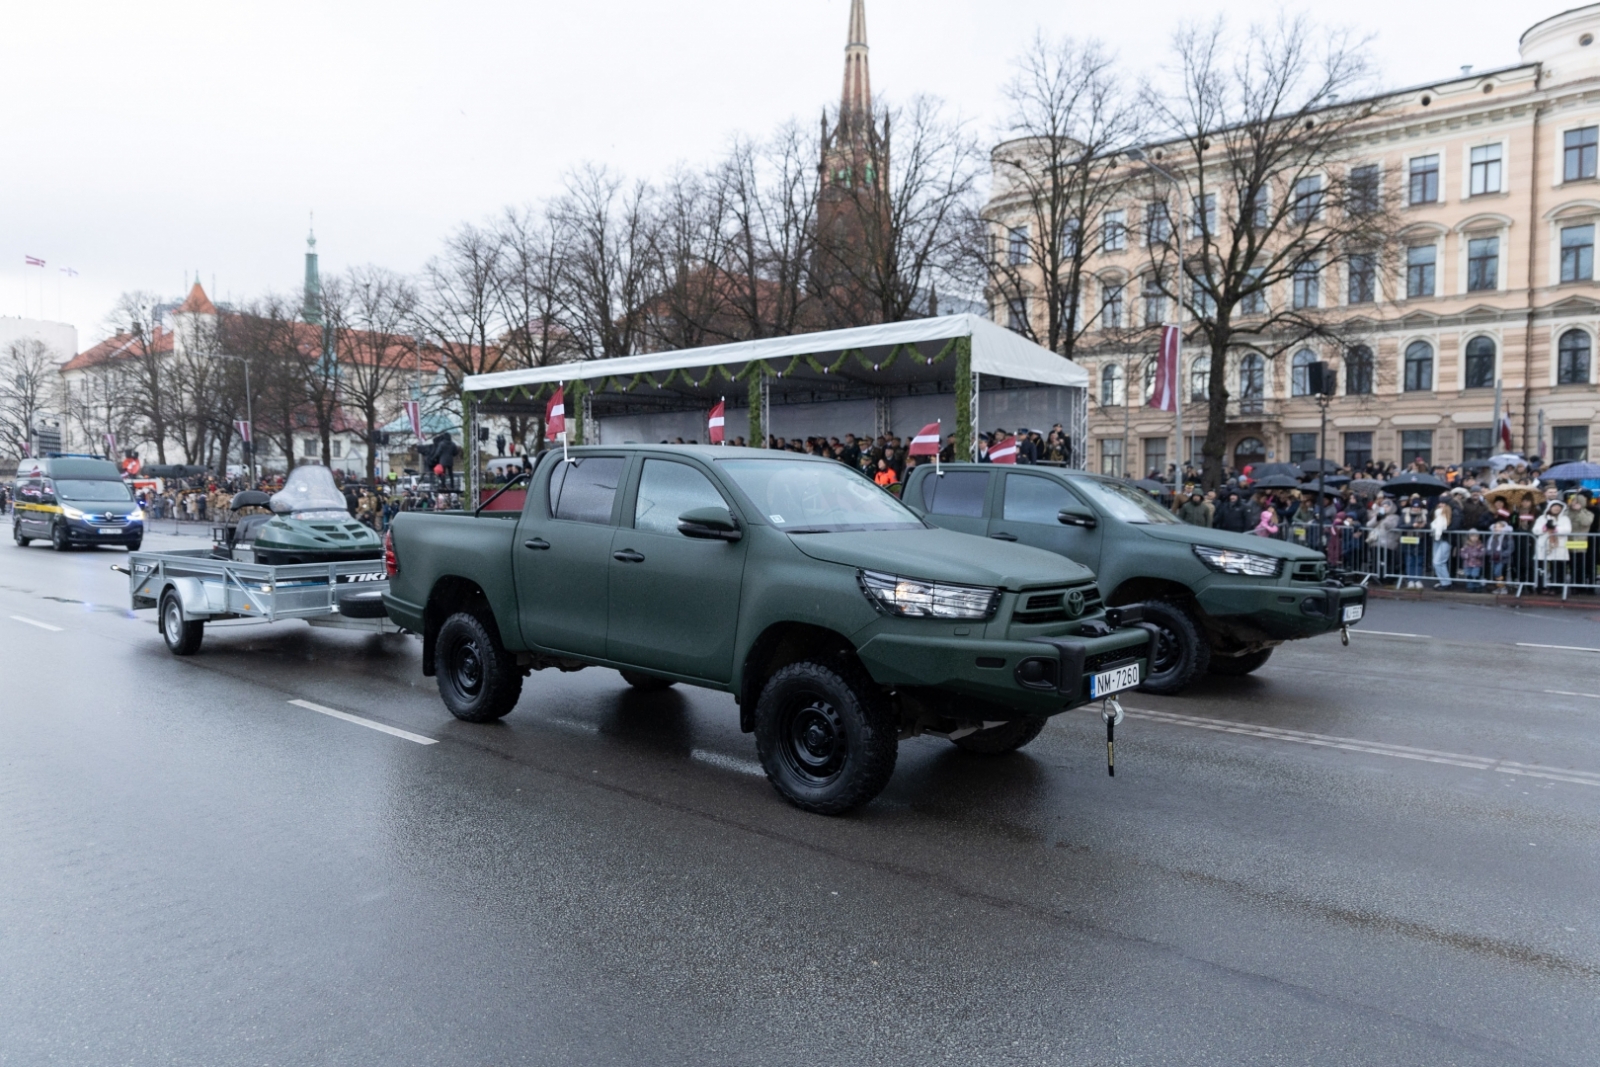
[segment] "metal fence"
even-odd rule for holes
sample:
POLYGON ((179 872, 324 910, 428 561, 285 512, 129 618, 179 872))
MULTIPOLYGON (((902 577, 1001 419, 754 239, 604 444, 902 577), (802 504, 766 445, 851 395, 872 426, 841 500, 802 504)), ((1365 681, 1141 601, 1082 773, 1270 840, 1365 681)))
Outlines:
POLYGON ((1278 537, 1326 554, 1331 568, 1377 583, 1393 582, 1395 588, 1422 587, 1458 589, 1469 592, 1523 593, 1543 590, 1566 598, 1573 592, 1598 593, 1596 557, 1600 552, 1600 535, 1594 532, 1553 536, 1529 532, 1450 531, 1437 540, 1430 529, 1370 530, 1361 525, 1323 526, 1283 522, 1278 537))

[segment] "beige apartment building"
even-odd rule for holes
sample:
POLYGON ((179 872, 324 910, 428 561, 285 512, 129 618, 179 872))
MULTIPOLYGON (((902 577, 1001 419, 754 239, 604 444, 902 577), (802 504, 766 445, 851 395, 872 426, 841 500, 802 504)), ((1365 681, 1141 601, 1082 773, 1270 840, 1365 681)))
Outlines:
MULTIPOLYGON (((1370 280, 1329 268, 1316 279, 1316 293, 1273 292, 1271 300, 1312 300, 1356 320, 1363 342, 1335 352, 1311 346, 1269 361, 1256 354, 1230 358, 1227 464, 1312 459, 1318 454, 1319 405, 1307 392, 1306 363, 1331 362, 1339 376, 1328 414, 1327 458, 1356 467, 1370 460, 1454 464, 1495 453, 1496 383, 1511 418, 1514 447, 1550 462, 1586 458, 1600 429, 1600 390, 1596 383, 1600 299, 1595 280, 1595 240, 1600 221, 1600 3, 1545 19, 1522 35, 1519 65, 1452 78, 1390 96, 1378 120, 1362 127, 1349 152, 1350 166, 1379 165, 1401 214, 1394 268, 1370 280)), ((1084 313, 1098 317, 1077 353, 1092 378, 1085 467, 1112 474, 1164 470, 1177 454, 1175 416, 1144 406, 1154 339, 1128 327, 1144 326, 1139 278, 1150 262, 1140 243, 1143 190, 1131 182, 1127 204, 1113 203, 1087 271, 1084 313)), ((1183 393, 1187 455, 1197 459, 1205 430, 1207 355, 1184 353, 1183 393)), ((998 180, 989 215, 1009 226, 1028 224, 998 180)))

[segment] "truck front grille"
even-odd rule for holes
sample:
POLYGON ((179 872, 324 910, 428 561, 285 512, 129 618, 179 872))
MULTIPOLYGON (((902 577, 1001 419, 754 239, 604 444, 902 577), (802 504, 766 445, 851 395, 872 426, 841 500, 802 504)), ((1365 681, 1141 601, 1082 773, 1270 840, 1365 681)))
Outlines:
POLYGON ((1319 583, 1324 580, 1326 572, 1326 564, 1321 561, 1305 561, 1295 563, 1291 572, 1291 581, 1319 583))
POLYGON ((1013 621, 1020 624, 1033 625, 1065 621, 1097 613, 1101 608, 1101 600, 1096 584, 1090 582, 1064 589, 1025 591, 1019 597, 1019 605, 1013 614, 1013 621))

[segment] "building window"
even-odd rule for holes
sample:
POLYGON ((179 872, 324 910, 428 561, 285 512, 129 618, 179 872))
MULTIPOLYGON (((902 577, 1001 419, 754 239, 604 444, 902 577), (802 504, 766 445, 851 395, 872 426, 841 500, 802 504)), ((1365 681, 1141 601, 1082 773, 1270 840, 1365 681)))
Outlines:
POLYGON ((1462 462, 1488 459, 1494 452, 1494 432, 1492 428, 1474 428, 1461 431, 1462 462))
POLYGON ((1360 470, 1373 460, 1372 445, 1373 434, 1369 431, 1344 432, 1343 441, 1344 467, 1352 471, 1360 470))
POLYGON ((1289 462, 1299 464, 1318 458, 1317 433, 1290 433, 1289 438, 1289 462))
POLYGON ((1498 287, 1498 237, 1492 237, 1468 239, 1468 292, 1496 290, 1498 287))
POLYGON ((1151 472, 1153 477, 1160 478, 1164 476, 1167 465, 1167 439, 1163 437, 1143 438, 1143 448, 1146 472, 1151 472))
POLYGON ((1319 264, 1314 260, 1309 260, 1296 265, 1293 272, 1293 285, 1292 300, 1294 309, 1315 308, 1319 306, 1319 264))
POLYGON ((1202 319, 1214 318, 1216 313, 1216 302, 1212 292, 1204 278, 1195 278, 1190 280, 1190 293, 1191 307, 1195 316, 1202 319))
POLYGON ((1124 442, 1120 439, 1105 438, 1100 440, 1100 473, 1107 476, 1120 477, 1124 475, 1123 452, 1124 442))
POLYGON ((1144 325, 1148 327, 1158 326, 1164 323, 1166 316, 1166 297, 1159 278, 1149 277, 1144 282, 1142 292, 1144 303, 1144 325))
POLYGON ((1309 365, 1317 360, 1315 354, 1308 349, 1301 349, 1292 356, 1291 367, 1291 395, 1297 397, 1310 395, 1309 378, 1309 365))
POLYGON ((1377 212, 1380 206, 1380 169, 1375 163, 1352 168, 1349 174, 1348 209, 1351 214, 1360 216, 1373 214, 1377 212))
POLYGON ((1375 300, 1376 258, 1371 252, 1351 253, 1348 263, 1348 289, 1347 300, 1349 304, 1371 303, 1375 300))
POLYGON ((1060 234, 1061 256, 1068 259, 1076 258, 1079 251, 1079 245, 1078 236, 1081 231, 1081 220, 1075 216, 1063 221, 1060 234))
POLYGON ((1108 407, 1124 405, 1126 400, 1125 379, 1123 368, 1116 364, 1108 364, 1101 370, 1101 405, 1108 407))
POLYGON ((1496 144, 1483 146, 1475 147, 1470 150, 1469 194, 1474 196, 1502 192, 1502 145, 1496 144))
POLYGON ((1600 143, 1600 127, 1591 126, 1564 132, 1564 181, 1596 178, 1597 147, 1600 143))
POLYGON ((1240 414, 1261 414, 1264 406, 1265 361, 1259 353, 1248 353, 1241 359, 1239 374, 1240 414))
POLYGON ((1163 201, 1152 201, 1145 205, 1145 234, 1146 242, 1153 245, 1165 243, 1171 237, 1171 220, 1167 204, 1163 201))
POLYGON ((1201 197, 1193 197, 1191 231, 1193 236, 1198 237, 1217 233, 1217 198, 1215 193, 1208 193, 1201 197))
POLYGON ((1253 437, 1247 437, 1240 440, 1234 448, 1234 454, 1235 466, 1242 469, 1246 466, 1264 462, 1266 458, 1266 449, 1264 444, 1260 439, 1253 437))
POLYGON ((1268 313, 1267 288, 1261 281, 1265 268, 1251 268, 1248 273, 1245 290, 1241 297, 1239 307, 1242 314, 1249 315, 1258 315, 1268 313))
POLYGON ((1409 169, 1409 202, 1414 205, 1439 202, 1439 156, 1435 154, 1411 158, 1409 169))
POLYGON ((1271 199, 1268 188, 1262 187, 1257 190, 1252 200, 1252 209, 1247 216, 1250 226, 1258 230, 1266 229, 1270 224, 1271 199))
POLYGON ((1589 428, 1585 426, 1552 427, 1552 463, 1575 462, 1583 462, 1587 460, 1589 428))
POLYGON ((342 458, 342 447, 343 443, 340 439, 335 439, 330 442, 330 454, 332 458, 342 458))
POLYGON ((1365 395, 1373 393, 1374 357, 1371 349, 1364 345, 1356 345, 1347 350, 1345 359, 1346 365, 1346 395, 1365 395))
POLYGON ((1435 291, 1435 277, 1437 249, 1434 244, 1408 247, 1407 252, 1407 297, 1412 298, 1433 296, 1435 291))
POLYGON ((1106 211, 1102 225, 1102 249, 1107 252, 1123 251, 1126 247, 1126 214, 1124 210, 1106 211))
POLYGON ((1595 227, 1592 223, 1578 226, 1564 227, 1561 231, 1561 282, 1593 280, 1593 260, 1595 227))
POLYGON ((1572 329, 1562 334, 1558 343, 1558 362, 1557 385, 1588 384, 1590 379, 1591 343, 1589 335, 1582 330, 1572 329))
POLYGON ((1191 394, 1190 399, 1195 402, 1204 402, 1209 400, 1209 384, 1211 369, 1211 360, 1209 356, 1202 355, 1194 358, 1191 364, 1190 387, 1191 394))
POLYGON ((1295 222, 1302 224, 1312 222, 1320 217, 1323 197, 1322 182, 1320 176, 1309 176, 1296 181, 1293 188, 1292 212, 1295 222))
POLYGON ((1102 290, 1101 323, 1103 328, 1110 329, 1122 328, 1124 321, 1123 285, 1119 283, 1103 283, 1102 290))
POLYGON ((1029 261, 1029 229, 1026 225, 1009 228, 1007 238, 1007 253, 1008 263, 1013 266, 1026 265, 1029 261))
POLYGON ((316 439, 307 438, 302 440, 302 455, 305 457, 313 457, 318 454, 317 443, 316 439))
POLYGON ((1027 298, 1019 296, 1007 298, 1008 328, 1022 334, 1028 330, 1028 313, 1027 298))
POLYGON ((1402 444, 1401 453, 1401 465, 1409 465, 1419 459, 1426 465, 1432 466, 1433 444, 1433 430, 1410 431, 1412 430, 1401 431, 1402 444))
POLYGON ((1478 336, 1468 341, 1465 350, 1465 368, 1464 388, 1492 388, 1494 383, 1496 355, 1496 347, 1494 341, 1488 337, 1478 336))
POLYGON ((1411 343, 1405 350, 1404 363, 1404 391, 1428 391, 1432 389, 1434 356, 1432 346, 1427 342, 1418 340, 1411 343))

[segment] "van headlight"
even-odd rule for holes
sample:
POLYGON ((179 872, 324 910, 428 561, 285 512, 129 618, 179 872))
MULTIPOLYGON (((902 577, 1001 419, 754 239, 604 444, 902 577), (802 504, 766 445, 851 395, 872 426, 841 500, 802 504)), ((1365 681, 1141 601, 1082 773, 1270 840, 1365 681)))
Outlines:
POLYGON ((898 616, 974 620, 988 619, 994 612, 1000 599, 1000 590, 994 588, 962 586, 932 582, 864 570, 858 572, 858 580, 865 595, 877 608, 898 616))
POLYGON ((143 522, 145 518, 144 510, 137 508, 128 513, 127 518, 128 522, 143 522))
POLYGON ((1212 570, 1228 574, 1268 578, 1277 577, 1282 567, 1282 559, 1235 550, 1195 544, 1193 550, 1197 557, 1212 570))
POLYGON ((85 513, 79 509, 65 505, 61 505, 61 513, 67 520, 82 521, 85 519, 85 513))

